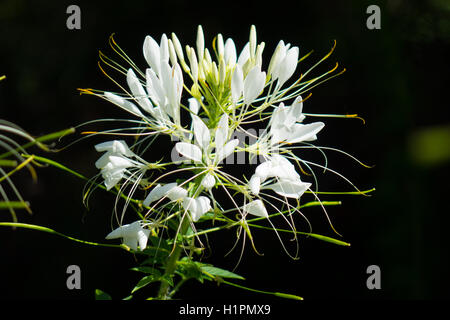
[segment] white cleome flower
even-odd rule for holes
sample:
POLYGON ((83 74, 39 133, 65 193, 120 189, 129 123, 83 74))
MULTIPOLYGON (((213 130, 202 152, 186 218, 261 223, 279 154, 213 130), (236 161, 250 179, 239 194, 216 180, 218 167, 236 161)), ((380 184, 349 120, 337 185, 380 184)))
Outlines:
POLYGON ((284 197, 298 199, 305 191, 309 189, 311 185, 310 183, 302 182, 299 175, 296 171, 294 165, 287 159, 281 155, 275 154, 268 160, 257 166, 255 173, 251 178, 248 184, 253 194, 258 195, 261 189, 270 189, 284 197), (266 181, 266 180, 273 178, 271 183, 262 184, 266 181))
POLYGON ((130 176, 129 174, 130 170, 145 172, 146 164, 144 164, 142 159, 141 159, 131 151, 125 142, 121 140, 116 140, 112 141, 109 141, 98 144, 95 147, 98 152, 105 152, 96 162, 95 164, 98 169, 101 169, 101 173, 104 179, 104 183, 107 190, 109 190, 119 183, 124 178, 130 176))
POLYGON ((204 196, 198 196, 200 197, 196 198, 187 197, 183 199, 183 208, 188 211, 190 212, 193 221, 196 222, 206 213, 211 210, 210 199, 204 196))
POLYGON ((121 238, 123 239, 123 243, 135 251, 139 248, 142 252, 146 248, 148 239, 150 232, 150 230, 143 228, 140 221, 135 221, 134 223, 128 224, 123 225, 114 230, 106 236, 106 239, 112 239, 121 238))

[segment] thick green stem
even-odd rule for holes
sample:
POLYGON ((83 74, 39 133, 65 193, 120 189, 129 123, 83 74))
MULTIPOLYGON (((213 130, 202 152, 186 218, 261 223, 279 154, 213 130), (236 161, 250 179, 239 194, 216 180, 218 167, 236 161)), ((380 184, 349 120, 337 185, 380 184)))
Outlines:
MULTIPOLYGON (((180 244, 176 244, 174 249, 167 262, 165 270, 164 278, 167 279, 173 276, 174 272, 175 272, 177 263, 180 258, 182 250, 182 246, 180 244)), ((167 300, 171 298, 169 294, 170 290, 170 286, 167 281, 163 280, 160 286, 158 295, 158 299, 163 300, 167 300)), ((182 219, 179 233, 182 237, 185 235, 188 229, 189 225, 189 219, 186 215, 182 219)))

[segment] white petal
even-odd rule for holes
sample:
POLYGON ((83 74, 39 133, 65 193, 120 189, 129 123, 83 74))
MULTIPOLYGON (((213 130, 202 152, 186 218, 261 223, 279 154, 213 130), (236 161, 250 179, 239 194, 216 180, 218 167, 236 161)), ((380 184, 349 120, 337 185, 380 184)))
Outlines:
POLYGON ((124 237, 123 238, 123 244, 124 244, 132 249, 132 250, 137 251, 137 240, 136 236, 126 236, 124 237))
POLYGON ((207 173, 204 178, 203 178, 201 183, 203 187, 207 190, 211 189, 215 185, 216 181, 215 177, 212 174, 208 173, 207 173))
POLYGON ((143 117, 143 115, 139 108, 131 102, 121 97, 110 92, 104 92, 104 97, 111 102, 117 105, 127 111, 137 116, 143 117))
POLYGON ((207 149, 210 143, 210 133, 208 128, 204 122, 196 115, 191 115, 193 124, 194 136, 197 143, 203 150, 207 149))
POLYGON ((146 198, 143 202, 143 206, 148 206, 153 202, 158 200, 165 196, 171 189, 177 186, 177 183, 169 183, 163 186, 159 184, 153 188, 146 198))
POLYGON ((138 236, 139 249, 142 251, 146 248, 148 240, 149 234, 150 234, 150 230, 141 228, 143 229, 138 231, 137 238, 138 236))
POLYGON ((149 66, 153 69, 155 73, 159 75, 160 69, 160 49, 158 43, 150 36, 146 36, 143 47, 143 51, 144 57, 146 60, 149 66))
POLYGON ((265 161, 257 166, 255 170, 255 175, 256 175, 261 178, 261 182, 263 182, 268 178, 271 173, 272 163, 269 161, 265 161))
POLYGON ((299 51, 298 47, 293 47, 287 51, 286 55, 283 60, 280 63, 279 76, 278 80, 279 82, 279 86, 281 86, 292 76, 296 69, 298 60, 299 52, 299 51))
POLYGON ((113 168, 126 168, 135 166, 132 161, 122 156, 117 155, 110 155, 109 158, 110 163, 112 164, 113 168))
POLYGON ((314 122, 316 123, 304 124, 294 124, 292 133, 287 140, 288 143, 296 143, 304 141, 311 141, 317 139, 316 134, 326 125, 322 122, 314 122))
POLYGON ((123 226, 119 226, 119 227, 115 229, 106 236, 105 239, 111 239, 122 238, 123 236, 123 226))
POLYGON ((190 48, 190 50, 188 53, 188 57, 190 64, 190 71, 193 78, 195 84, 198 81, 199 71, 198 63, 194 48, 190 48))
POLYGON ((252 25, 250 31, 249 46, 250 44, 250 56, 253 57, 255 56, 257 41, 256 29, 254 25, 252 25))
POLYGON ((253 194, 258 195, 260 190, 261 182, 261 178, 257 175, 253 175, 250 180, 248 184, 249 184, 250 189, 253 194))
POLYGON ((241 67, 238 63, 236 66, 232 76, 231 83, 231 91, 233 104, 235 105, 241 96, 243 92, 244 86, 243 72, 241 67))
POLYGON ((112 239, 119 238, 127 236, 132 236, 137 234, 137 231, 139 231, 141 227, 140 226, 140 221, 136 221, 130 224, 128 224, 122 225, 115 229, 106 236, 106 239, 112 239))
POLYGON ((162 87, 162 83, 153 70, 147 67, 146 72, 146 80, 147 90, 151 99, 153 100, 155 104, 159 106, 164 105, 165 105, 166 98, 166 94, 164 88, 162 87))
POLYGON ((164 108, 164 109, 167 114, 173 118, 175 115, 173 106, 176 100, 175 86, 172 75, 173 74, 172 69, 167 62, 161 62, 160 68, 161 68, 159 76, 161 81, 161 85, 164 90, 168 103, 160 106, 164 108))
POLYGON ((304 120, 305 116, 302 113, 303 108, 303 104, 302 100, 303 100, 301 96, 298 96, 290 108, 290 113, 296 120, 296 122, 300 122, 304 120))
POLYGON ((178 63, 177 54, 172 40, 170 39, 168 39, 169 56, 171 64, 174 65, 177 63, 178 63))
POLYGON ((216 150, 221 150, 223 147, 228 137, 229 126, 228 121, 228 116, 227 114, 223 114, 220 119, 215 133, 215 140, 216 150))
POLYGON ((202 163, 202 154, 201 150, 198 146, 188 143, 182 142, 178 142, 175 146, 176 150, 181 154, 187 158, 196 162, 202 163))
POLYGON ((197 99, 193 97, 188 99, 189 104, 189 108, 193 113, 197 115, 200 108, 200 104, 198 100, 197 99))
POLYGON ((278 194, 285 197, 298 199, 304 192, 310 188, 311 184, 312 183, 306 183, 299 180, 295 181, 285 180, 281 180, 277 182, 267 186, 263 188, 268 189, 270 189, 274 191, 278 194))
POLYGON ((199 25, 198 28, 196 42, 197 52, 199 59, 200 60, 204 59, 203 58, 205 46, 204 35, 201 25, 199 25))
POLYGON ((236 63, 237 56, 235 42, 230 38, 226 40, 225 45, 225 51, 224 56, 226 64, 229 65, 234 66, 236 63))
POLYGON ((118 184, 123 177, 124 175, 125 169, 118 169, 112 172, 108 172, 105 174, 103 174, 104 179, 105 179, 104 183, 107 190, 108 191, 118 184))
POLYGON ((265 84, 266 76, 265 72, 261 72, 259 66, 254 66, 249 72, 244 81, 244 104, 250 104, 260 95, 264 88, 265 84))
POLYGON ((172 188, 167 192, 167 197, 172 201, 176 201, 185 198, 187 195, 187 190, 181 187, 177 186, 176 186, 172 188))
POLYGON ((263 203, 260 199, 256 200, 255 200, 249 203, 244 206, 243 210, 248 213, 257 216, 264 217, 268 218, 268 214, 266 209, 263 203))
POLYGON ((133 70, 130 68, 127 73, 127 82, 132 94, 136 100, 139 105, 146 111, 152 114, 153 114, 153 107, 150 101, 147 96, 147 94, 144 89, 138 78, 136 76, 133 70))
POLYGON ((223 148, 224 149, 220 149, 219 153, 216 153, 216 156, 215 163, 218 164, 223 160, 233 153, 235 149, 239 143, 239 140, 237 139, 232 139, 234 140, 230 140, 223 148))
POLYGON ((192 221, 197 222, 200 218, 202 216, 210 210, 211 210, 210 202, 209 198, 202 196, 201 196, 196 199, 190 198, 192 197, 187 197, 183 199, 183 207, 191 213, 192 221))
POLYGON ((182 205, 185 210, 190 211, 196 211, 197 209, 197 203, 194 198, 190 197, 185 197, 182 202, 182 205))
POLYGON ((95 162, 95 165, 97 169, 101 169, 105 167, 110 161, 109 162, 109 157, 111 154, 112 153, 108 152, 104 154, 95 162))
POLYGON ((271 58, 267 71, 270 76, 275 80, 276 79, 278 75, 275 75, 274 72, 278 68, 280 61, 284 58, 285 54, 284 49, 285 46, 283 40, 280 40, 271 58))
POLYGON ((249 44, 248 42, 244 47, 239 56, 238 61, 239 66, 243 69, 244 66, 250 57, 250 53, 249 44))
POLYGON ((95 145, 95 149, 99 152, 109 151, 113 153, 123 154, 124 155, 129 157, 134 156, 134 153, 130 150, 125 141, 121 140, 112 140, 114 141, 109 141, 105 142, 95 145))
POLYGON ((168 40, 167 36, 164 33, 161 38, 160 45, 160 61, 168 62, 169 60, 169 55, 168 40))
POLYGON ((197 216, 198 216, 197 220, 193 220, 196 221, 206 213, 211 210, 210 199, 204 196, 201 196, 196 199, 197 201, 197 216))

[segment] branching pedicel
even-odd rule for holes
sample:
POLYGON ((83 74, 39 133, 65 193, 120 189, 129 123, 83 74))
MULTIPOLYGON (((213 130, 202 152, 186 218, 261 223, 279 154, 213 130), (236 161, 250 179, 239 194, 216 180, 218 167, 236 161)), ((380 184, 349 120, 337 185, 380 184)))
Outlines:
MULTIPOLYGON (((303 159, 296 151, 301 148, 315 148, 322 152, 337 149, 317 147, 311 144, 324 127, 325 123, 307 121, 316 116, 353 117, 357 115, 317 115, 303 113, 303 103, 309 96, 301 97, 317 85, 344 72, 334 73, 338 66, 319 76, 307 78, 310 72, 330 55, 335 47, 323 58, 300 76, 294 77, 300 62, 310 54, 300 58, 298 47, 280 41, 272 55, 266 71, 262 71, 264 42, 258 43, 255 26, 251 27, 249 41, 239 54, 232 39, 224 40, 220 33, 214 39, 212 53, 206 48, 202 27, 198 26, 196 47, 185 46, 185 50, 174 33, 170 39, 163 34, 159 43, 150 36, 145 37, 143 53, 149 67, 141 71, 111 37, 110 45, 129 66, 124 67, 101 53, 99 66, 122 90, 118 93, 106 92, 90 89, 80 89, 82 93, 93 94, 114 104, 131 114, 133 119, 127 120, 133 127, 101 132, 86 132, 90 134, 113 134, 134 137, 133 144, 128 145, 122 137, 95 145, 96 150, 103 153, 96 163, 107 190, 116 190, 118 199, 126 199, 121 211, 116 205, 116 227, 105 239, 121 238, 124 244, 137 253, 147 257, 137 270, 147 273, 132 292, 154 282, 161 283, 156 298, 170 299, 185 281, 191 278, 221 281, 245 289, 249 289, 223 279, 228 278, 242 279, 237 274, 196 261, 197 253, 201 253, 205 246, 203 237, 209 233, 232 227, 237 227, 237 241, 249 239, 256 252, 256 239, 252 236, 252 228, 272 229, 277 235, 284 250, 295 260, 298 256, 298 241, 294 252, 289 252, 282 240, 280 232, 291 232, 297 241, 297 235, 310 235, 319 239, 346 245, 343 241, 307 232, 296 231, 295 220, 299 217, 307 221, 300 209, 315 205, 321 206, 331 226, 325 207, 340 203, 320 201, 314 167, 329 170, 350 183, 344 176, 324 166, 303 159), (168 159, 168 154, 161 154, 159 162, 146 162, 144 153, 136 150, 151 150, 158 135, 169 135, 177 154, 182 157, 168 159), (249 162, 257 158, 262 161, 247 176, 235 176, 227 165, 236 153, 244 153, 249 162), (126 88, 113 80, 104 69, 105 65, 126 76, 126 88), (288 226, 284 229, 277 228, 271 220, 279 215, 288 226), (249 129, 263 123, 266 127, 258 137, 249 129), (252 137, 253 141, 247 144, 235 138, 237 133, 252 137), (306 192, 314 198, 309 202, 300 201, 306 192), (228 196, 225 202, 219 194, 228 196)), ((292 295, 264 292, 290 298, 300 298, 292 295)), ((355 187, 357 193, 365 194, 355 187)))

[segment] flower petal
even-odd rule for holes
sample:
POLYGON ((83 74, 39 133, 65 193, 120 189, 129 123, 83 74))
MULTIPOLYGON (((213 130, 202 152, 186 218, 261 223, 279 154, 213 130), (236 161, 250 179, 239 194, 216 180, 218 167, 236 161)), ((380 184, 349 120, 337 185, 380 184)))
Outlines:
POLYGON ((188 99, 189 105, 189 109, 196 115, 197 115, 200 108, 200 104, 198 100, 195 98, 192 97, 188 99))
POLYGON ((229 38, 228 38, 225 43, 224 54, 225 63, 228 65, 234 66, 236 63, 237 56, 235 43, 234 43, 233 39, 229 38))
POLYGON ((244 83, 243 72, 241 66, 237 64, 234 70, 231 81, 231 91, 233 104, 236 105, 237 102, 242 95, 244 87, 244 83))
POLYGON ((175 146, 176 150, 181 154, 187 158, 196 162, 202 163, 202 154, 201 150, 198 146, 188 143, 182 142, 178 142, 175 146))
POLYGON ((220 149, 219 153, 216 152, 216 156, 215 163, 218 164, 223 160, 233 153, 235 149, 238 145, 239 144, 239 140, 237 139, 232 139, 234 140, 230 140, 223 148, 224 149, 220 149))
POLYGON ((244 104, 250 104, 260 95, 264 88, 265 84, 266 76, 265 72, 260 72, 260 66, 254 66, 249 72, 244 81, 244 104))
POLYGON ((266 209, 263 203, 260 199, 258 199, 246 204, 243 208, 244 212, 257 216, 264 217, 268 218, 268 214, 266 209))
POLYGON ((132 94, 137 102, 143 109, 151 114, 153 114, 153 107, 150 101, 147 96, 147 94, 144 89, 142 85, 132 69, 130 68, 127 73, 127 82, 132 94))
POLYGON ((215 144, 216 150, 221 150, 223 147, 228 137, 229 125, 228 120, 228 116, 227 114, 223 114, 219 120, 217 128, 215 132, 215 144))
POLYGON ((96 151, 100 152, 109 151, 113 153, 122 154, 129 157, 134 156, 134 154, 129 148, 124 140, 115 140, 111 141, 107 141, 96 145, 95 146, 96 151))
POLYGON ((137 235, 139 246, 140 251, 142 251, 146 248, 148 240, 149 234, 150 234, 150 230, 141 228, 142 229, 138 231, 137 235))
POLYGON ((126 111, 140 117, 144 117, 142 113, 136 105, 135 105, 131 102, 117 95, 110 92, 105 92, 104 95, 105 98, 114 104, 118 105, 120 107, 126 111))
POLYGON ((284 59, 280 62, 278 78, 279 85, 280 87, 292 76, 296 69, 298 60, 299 52, 299 48, 297 47, 293 47, 288 50, 284 59))
POLYGON ((194 136, 197 143, 203 150, 207 149, 210 143, 210 133, 208 128, 204 122, 196 115, 191 115, 193 124, 194 136))
POLYGON ((187 195, 187 190, 181 187, 177 186, 176 186, 172 188, 167 192, 167 196, 171 201, 175 201, 180 200, 186 197, 187 195))
POLYGON ((261 177, 260 177, 257 175, 253 175, 250 180, 248 184, 250 189, 253 194, 258 195, 260 190, 261 184, 261 177))
POLYGON ((143 202, 143 205, 148 207, 151 203, 160 199, 166 195, 171 189, 177 186, 177 183, 169 183, 163 186, 159 184, 152 189, 152 190, 147 196, 143 202))
POLYGON ((204 178, 203 178, 201 183, 203 187, 207 190, 211 189, 215 185, 216 181, 215 177, 210 173, 207 173, 204 178))
POLYGON ((146 36, 145 41, 144 39, 143 51, 144 57, 146 60, 148 64, 153 70, 155 73, 159 75, 160 69, 160 49, 158 43, 150 36, 146 36))
POLYGON ((322 122, 314 122, 316 123, 304 124, 296 124, 293 126, 293 130, 291 134, 286 141, 286 142, 291 143, 296 143, 304 141, 312 141, 318 138, 317 137, 316 134, 326 125, 322 122))
POLYGON ((279 181, 273 184, 264 187, 264 189, 270 189, 274 191, 278 194, 284 197, 293 198, 298 199, 304 192, 310 188, 311 183, 306 183, 299 180, 295 181, 287 180, 280 179, 279 181))

